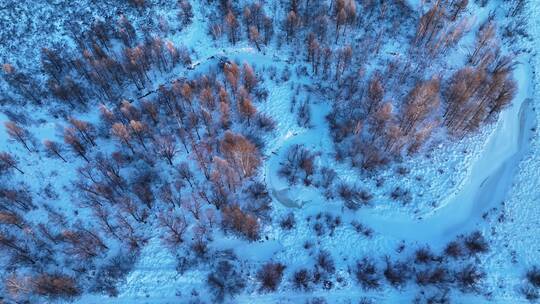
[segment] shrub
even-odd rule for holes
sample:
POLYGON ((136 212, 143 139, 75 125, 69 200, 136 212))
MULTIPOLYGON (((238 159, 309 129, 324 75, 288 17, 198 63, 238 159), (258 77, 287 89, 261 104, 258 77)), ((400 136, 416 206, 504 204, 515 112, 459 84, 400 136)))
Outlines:
POLYGON ((392 286, 396 287, 400 287, 406 284, 407 281, 410 277, 410 269, 406 263, 402 262, 392 262, 387 256, 386 261, 386 267, 383 273, 385 277, 392 286))
POLYGON ((118 291, 116 287, 125 277, 131 270, 137 258, 137 252, 133 253, 121 253, 114 257, 106 264, 101 267, 96 274, 96 278, 94 284, 90 289, 90 291, 99 293, 103 292, 112 297, 118 296, 118 291))
POLYGON ((333 260, 332 257, 328 251, 324 250, 320 251, 317 257, 317 266, 319 267, 327 273, 331 274, 335 272, 335 265, 333 260))
POLYGON ((455 274, 455 278, 458 285, 461 290, 465 292, 477 292, 479 289, 479 285, 484 277, 485 279, 486 274, 476 266, 472 264, 469 264, 455 274))
POLYGON ((329 303, 324 298, 320 297, 317 297, 313 298, 311 300, 307 300, 306 303, 307 304, 325 304, 329 303))
POLYGON ((473 232, 473 233, 466 237, 464 242, 466 247, 469 252, 470 255, 474 255, 480 253, 484 253, 488 251, 489 250, 489 246, 483 235, 478 231, 473 232))
POLYGON ((267 132, 273 131, 276 127, 276 123, 273 119, 268 116, 261 113, 258 113, 256 119, 256 123, 257 127, 267 132))
POLYGON ((289 230, 293 229, 296 223, 295 218, 293 213, 289 213, 287 216, 280 221, 280 226, 282 229, 289 230))
POLYGON ((354 221, 351 221, 351 224, 354 228, 357 233, 361 233, 362 234, 368 238, 371 238, 373 235, 373 229, 370 228, 364 225, 356 220, 352 220, 354 221))
POLYGON ((398 186, 390 193, 390 196, 393 200, 403 202, 401 203, 405 205, 411 202, 412 198, 410 191, 402 188, 398 186))
POLYGON ((233 205, 231 206, 224 206, 221 211, 222 213, 222 223, 223 227, 227 229, 231 229, 243 235, 250 240, 257 240, 259 237, 259 232, 260 228, 256 217, 241 210, 238 205, 233 205))
POLYGON ((338 186, 337 191, 339 196, 345 203, 346 207, 352 210, 357 210, 359 207, 368 205, 371 200, 373 196, 365 190, 361 190, 343 183, 338 186))
POLYGON ((245 209, 255 215, 262 218, 268 218, 268 214, 271 209, 271 199, 269 195, 267 190, 266 185, 260 182, 255 182, 248 186, 246 191, 249 196, 248 202, 246 205, 245 209))
POLYGON ((301 269, 296 271, 293 275, 292 282, 295 289, 300 290, 308 290, 310 286, 309 286, 311 279, 311 275, 307 269, 301 269))
POLYGON ((537 288, 540 288, 540 269, 538 266, 534 266, 533 268, 527 271, 526 276, 527 279, 530 284, 537 288))
POLYGON ((377 271, 375 263, 369 258, 366 257, 356 263, 356 267, 354 271, 355 276, 358 282, 364 290, 369 290, 376 289, 380 287, 380 276, 377 271))
POLYGON ((337 177, 337 173, 332 169, 327 167, 324 167, 320 169, 321 175, 321 186, 326 189, 327 189, 333 184, 336 177, 337 177))
POLYGON ((433 261, 437 260, 437 258, 434 254, 429 247, 424 247, 416 250, 415 255, 415 263, 420 264, 428 264, 433 261))
POLYGON ((326 232, 325 227, 321 222, 316 222, 313 227, 313 228, 315 231, 315 232, 318 237, 322 236, 326 232))
POLYGON ((525 285, 520 288, 520 292, 524 295, 526 299, 532 302, 537 300, 540 299, 540 294, 537 288, 534 287, 529 284, 525 285))
POLYGON ((244 289, 245 285, 244 279, 241 273, 237 271, 232 263, 226 260, 218 262, 214 270, 207 276, 207 282, 214 296, 215 302, 222 302, 228 297, 233 297, 244 289))
POLYGON ((448 243, 444 250, 444 253, 448 256, 452 257, 452 258, 456 259, 462 256, 463 256, 464 252, 463 253, 463 248, 459 242, 455 241, 450 241, 452 242, 448 243))
POLYGON ((311 152, 306 148, 302 145, 297 144, 290 147, 286 154, 286 159, 279 170, 278 174, 289 182, 290 185, 295 185, 301 178, 308 186, 311 182, 311 179, 316 170, 315 159, 317 155, 311 152))
POLYGON ((262 267, 257 273, 257 279, 261 285, 260 290, 270 292, 276 291, 278 287, 282 280, 283 275, 283 271, 286 267, 280 263, 275 263, 269 262, 262 266, 262 267))
POLYGON ((40 275, 34 280, 34 284, 33 289, 36 294, 44 296, 51 298, 62 298, 66 299, 75 297, 80 295, 81 291, 76 282, 74 278, 68 276, 63 274, 56 273, 54 274, 44 274, 40 275))
POLYGON ((439 285, 445 283, 449 281, 449 274, 447 270, 443 267, 434 267, 436 268, 417 272, 416 277, 416 281, 418 285, 424 286, 432 284, 439 285))
POLYGON ((358 304, 372 304, 374 303, 371 299, 364 297, 363 297, 359 300, 358 304))

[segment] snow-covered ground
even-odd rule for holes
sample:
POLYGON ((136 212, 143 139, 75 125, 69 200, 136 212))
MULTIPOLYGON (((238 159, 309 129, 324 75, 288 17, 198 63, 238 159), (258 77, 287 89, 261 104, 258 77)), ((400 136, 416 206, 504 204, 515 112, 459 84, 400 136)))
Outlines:
MULTIPOLYGON (((287 262, 292 267, 313 264, 312 258, 304 248, 305 242, 312 242, 315 248, 327 250, 335 257, 338 276, 346 279, 331 291, 292 292, 288 282, 274 294, 261 294, 252 288, 235 298, 234 303, 299 303, 316 296, 325 297, 329 303, 354 303, 365 296, 379 303, 400 303, 413 297, 416 291, 413 287, 400 290, 388 287, 370 292, 363 291, 353 283, 352 275, 347 272, 347 266, 363 255, 389 255, 399 257, 394 249, 403 242, 410 246, 430 244, 436 251, 460 234, 477 229, 482 230, 491 242, 491 252, 477 261, 488 270, 489 297, 458 294, 455 303, 525 303, 518 291, 525 269, 538 262, 540 255, 540 174, 540 137, 536 125, 540 114, 537 110, 540 100, 537 90, 540 83, 540 19, 540 3, 530 0, 527 12, 531 38, 523 44, 532 52, 519 55, 514 75, 519 85, 519 91, 512 105, 503 111, 495 124, 484 129, 481 134, 466 138, 453 146, 442 143, 432 149, 433 159, 420 156, 405 160, 404 165, 412 169, 407 177, 396 175, 394 166, 379 173, 386 179, 385 187, 375 191, 374 206, 342 215, 344 224, 356 219, 375 231, 372 238, 359 235, 348 223, 337 227, 332 234, 314 238, 311 221, 319 213, 338 214, 343 204, 326 199, 318 189, 301 185, 291 186, 276 174, 284 153, 292 144, 304 144, 315 152, 332 145, 325 117, 330 110, 328 101, 314 97, 310 104, 312 129, 299 127, 289 105, 294 93, 290 83, 277 84, 267 79, 264 84, 270 93, 267 100, 257 106, 259 110, 273 117, 278 122, 274 136, 267 139, 262 173, 273 200, 272 216, 276 221, 265 227, 262 240, 248 246, 240 242, 235 249, 245 259, 246 269, 270 259, 287 262), (396 184, 419 190, 412 203, 406 206, 397 205, 383 195, 396 184), (277 227, 277 221, 291 212, 296 215, 297 225, 293 231, 283 231, 277 227), (440 167, 447 169, 443 174, 439 172, 440 167)), ((196 269, 180 274, 176 271, 177 258, 155 236, 143 249, 139 260, 120 288, 120 293, 116 299, 95 295, 84 295, 77 303, 187 303, 194 290, 206 298, 205 283, 207 269, 196 269)), ((280 72, 288 65, 286 51, 270 49, 261 54, 247 44, 224 48, 216 46, 206 33, 204 8, 194 5, 194 23, 173 38, 175 42, 188 45, 195 50, 194 69, 203 68, 208 59, 223 56, 262 68, 276 67, 280 72)), ((44 181, 67 186, 74 175, 58 172, 64 164, 57 161, 46 166, 40 165, 40 160, 23 158, 23 170, 31 170, 24 179, 40 192, 44 181), (59 174, 62 179, 52 178, 59 174)), ((336 162, 328 152, 318 159, 319 164, 332 166, 342 181, 360 181, 373 188, 375 180, 357 175, 352 169, 336 162)), ((60 126, 50 121, 36 124, 32 131, 40 140, 54 138, 60 126)), ((420 9, 423 1, 408 1, 411 8, 420 9)), ((7 146, 6 132, 0 132, 0 145, 7 146)), ((491 0, 491 6, 483 9, 484 16, 499 3, 491 0)), ((297 77, 296 84, 309 83, 305 78, 297 77)), ((0 114, 0 125, 8 119, 4 114, 0 114)), ((70 201, 68 195, 61 201, 70 201)), ((253 273, 248 277, 254 281, 253 273)))

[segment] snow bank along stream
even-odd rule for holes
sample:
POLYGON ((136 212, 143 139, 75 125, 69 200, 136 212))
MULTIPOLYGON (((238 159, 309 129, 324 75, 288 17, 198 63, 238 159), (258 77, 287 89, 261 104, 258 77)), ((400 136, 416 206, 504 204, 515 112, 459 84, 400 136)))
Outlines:
MULTIPOLYGON (((390 217, 382 215, 369 208, 359 210, 357 216, 361 221, 380 233, 402 239, 409 239, 418 241, 443 242, 471 228, 480 218, 482 213, 502 202, 512 182, 517 165, 528 148, 530 129, 536 122, 528 98, 532 95, 530 91, 531 68, 527 60, 519 65, 513 73, 519 85, 519 91, 511 106, 502 112, 493 133, 489 136, 479 156, 458 192, 442 201, 440 206, 422 219, 417 219, 408 213, 390 217)), ((291 134, 282 139, 279 151, 271 154, 265 165, 266 181, 273 197, 286 207, 302 208, 305 204, 323 204, 325 199, 317 188, 298 186, 289 187, 277 174, 279 164, 288 148, 295 144, 304 144, 309 148, 323 148, 323 145, 332 145, 326 125, 323 119, 328 110, 324 105, 316 105, 314 111, 315 120, 320 123, 312 129, 296 136, 291 134)))

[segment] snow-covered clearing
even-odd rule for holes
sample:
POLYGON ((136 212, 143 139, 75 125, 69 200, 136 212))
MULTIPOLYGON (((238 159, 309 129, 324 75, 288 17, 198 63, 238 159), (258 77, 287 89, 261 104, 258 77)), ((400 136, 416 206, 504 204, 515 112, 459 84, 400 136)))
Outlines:
MULTIPOLYGON (((445 198, 441 206, 424 215, 422 219, 413 218, 408 214, 375 213, 373 209, 363 209, 358 212, 358 218, 381 234, 397 238, 434 244, 439 243, 443 244, 457 235, 471 229, 482 214, 504 199, 514 176, 514 170, 522 158, 524 153, 528 151, 531 130, 536 124, 534 113, 529 104, 532 93, 530 86, 532 75, 530 66, 526 60, 515 70, 515 75, 519 82, 520 91, 511 107, 503 112, 492 134, 488 137, 482 150, 473 164, 470 173, 466 176, 462 186, 453 194, 445 198)), ((266 163, 267 182, 277 201, 288 207, 301 207, 306 205, 315 209, 324 204, 326 199, 314 188, 307 188, 300 185, 291 187, 277 176, 276 170, 283 155, 278 153, 272 153, 271 158, 266 163)), ((316 105, 311 109, 316 115, 314 119, 316 127, 300 134, 288 135, 279 142, 279 151, 283 151, 295 144, 306 144, 311 150, 319 150, 331 144, 324 118, 327 112, 324 105, 316 105)))

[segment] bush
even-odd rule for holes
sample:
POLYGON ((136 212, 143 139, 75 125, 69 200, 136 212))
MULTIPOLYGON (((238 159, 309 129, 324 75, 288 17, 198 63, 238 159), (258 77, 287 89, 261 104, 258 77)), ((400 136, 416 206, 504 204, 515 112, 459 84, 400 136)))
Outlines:
POLYGON ((533 285, 534 287, 539 288, 540 288, 540 269, 538 266, 534 266, 533 268, 527 271, 526 277, 529 283, 533 285))
POLYGON ((538 290, 538 288, 536 288, 529 284, 525 285, 520 288, 520 292, 524 295, 527 300, 531 301, 535 301, 539 299, 540 299, 540 294, 538 290))
POLYGON ((352 210, 357 210, 359 207, 368 205, 371 200, 373 196, 365 190, 361 190, 346 184, 342 183, 342 184, 338 185, 337 191, 339 196, 345 203, 346 207, 352 210))
POLYGON ((308 128, 310 124, 311 118, 311 113, 309 107, 309 101, 305 101, 307 102, 302 103, 299 108, 297 114, 297 121, 299 126, 306 128, 308 128))
POLYGON ((434 254, 429 247, 424 247, 416 250, 415 255, 415 263, 420 264, 428 264, 434 261, 438 260, 438 259, 434 254))
POLYGON ((195 239, 191 245, 190 246, 196 257, 201 259, 206 257, 209 251, 209 248, 208 243, 205 239, 198 237, 200 238, 195 239))
POLYGON ((286 158, 278 172, 279 175, 287 180, 290 185, 295 185, 301 178, 307 186, 311 183, 311 179, 316 170, 315 159, 317 155, 311 152, 302 145, 297 144, 290 147, 286 154, 286 158))
POLYGON ((306 301, 306 304, 326 304, 328 303, 325 298, 320 297, 316 297, 314 298, 306 301))
POLYGON ((280 227, 285 230, 289 230, 293 229, 296 223, 295 218, 293 213, 289 213, 286 217, 282 219, 280 223, 280 227))
POLYGON ((430 270, 419 271, 416 275, 416 281, 418 285, 424 286, 432 284, 435 285, 439 285, 447 282, 450 280, 448 270, 443 267, 435 267, 434 269, 430 270))
POLYGON ((218 262, 214 270, 207 276, 207 282, 214 296, 215 302, 222 302, 228 297, 233 297, 242 291, 246 285, 243 277, 241 273, 236 270, 233 264, 226 260, 218 262))
POLYGON ((311 276, 311 275, 307 269, 300 269, 293 274, 292 282, 295 289, 300 290, 308 290, 310 286, 311 276))
POLYGON ((364 258, 356 263, 356 267, 354 271, 355 276, 358 282, 364 290, 369 290, 376 289, 380 287, 380 276, 377 271, 376 265, 370 258, 364 258))
POLYGON ((402 188, 398 186, 399 187, 394 188, 394 189, 390 194, 390 196, 393 200, 402 202, 403 205, 405 205, 411 202, 412 198, 410 191, 402 188))
POLYGON ((400 287, 405 285, 407 281, 410 277, 410 269, 406 263, 402 262, 398 262, 394 263, 388 258, 386 258, 386 267, 383 273, 385 277, 392 286, 396 287, 400 287))
POLYGON ((261 113, 258 113, 256 119, 256 123, 257 127, 267 132, 273 131, 276 127, 276 123, 273 119, 268 116, 261 113))
POLYGON ((255 182, 248 186, 246 190, 249 198, 245 208, 246 210, 259 217, 268 218, 268 214, 271 209, 271 199, 269 195, 265 184, 260 182, 255 182))
POLYGON ((280 263, 275 263, 269 262, 262 266, 262 267, 257 274, 257 278, 261 285, 260 290, 270 292, 276 291, 278 287, 282 280, 283 275, 283 271, 286 267, 280 263))
POLYGON ((359 300, 358 304, 374 304, 374 303, 371 299, 364 297, 363 297, 359 300))
POLYGON ((337 177, 337 173, 332 169, 327 167, 324 167, 320 169, 321 175, 321 180, 320 184, 323 188, 328 189, 333 184, 336 177, 337 177))
POLYGON ((485 278, 486 274, 476 266, 472 264, 469 264, 455 274, 455 278, 458 285, 461 290, 465 292, 475 292, 479 291, 479 285, 484 278, 485 278))
POLYGON ((118 295, 118 291, 116 287, 132 269, 137 257, 137 252, 133 253, 121 253, 114 257, 106 264, 100 268, 96 274, 94 285, 90 289, 91 292, 104 293, 112 297, 116 297, 118 295))
POLYGON ((450 304, 449 292, 446 288, 441 290, 437 289, 436 290, 425 292, 421 292, 421 297, 419 294, 413 301, 413 303, 417 303, 418 304, 422 303, 431 304, 450 304))
POLYGON ((373 229, 369 228, 370 227, 365 226, 361 223, 356 220, 352 220, 354 221, 351 221, 351 224, 354 228, 357 233, 360 233, 364 235, 365 237, 370 238, 373 236, 373 229))
POLYGON ((325 222, 327 227, 330 231, 330 235, 333 235, 334 230, 341 225, 342 221, 341 217, 339 216, 337 216, 333 217, 332 214, 326 213, 325 216, 325 222))
POLYGON ((464 250, 460 243, 456 241, 450 241, 452 242, 448 243, 444 250, 445 255, 446 255, 455 259, 456 259, 463 256, 464 252, 464 250))
POLYGON ((335 272, 335 265, 333 260, 332 257, 328 251, 323 250, 321 251, 320 251, 317 257, 317 266, 321 269, 325 271, 326 273, 331 274, 335 272))
POLYGON ((77 285, 75 279, 66 275, 57 273, 53 274, 44 274, 40 275, 34 280, 34 284, 33 289, 36 294, 54 299, 59 298, 67 299, 75 297, 81 295, 81 289, 77 285))
POLYGON ((480 253, 484 253, 488 251, 489 250, 489 246, 483 235, 478 231, 475 231, 470 235, 466 237, 464 242, 466 247, 468 250, 470 255, 474 255, 480 253))
POLYGON ((241 210, 238 205, 233 205, 231 206, 225 206, 221 209, 222 215, 222 224, 225 229, 231 229, 246 237, 248 239, 252 241, 259 239, 259 235, 260 229, 258 221, 256 217, 241 210))
POLYGON ((323 235, 326 231, 325 227, 321 222, 317 222, 313 225, 313 229, 314 229, 317 236, 319 237, 323 235))

